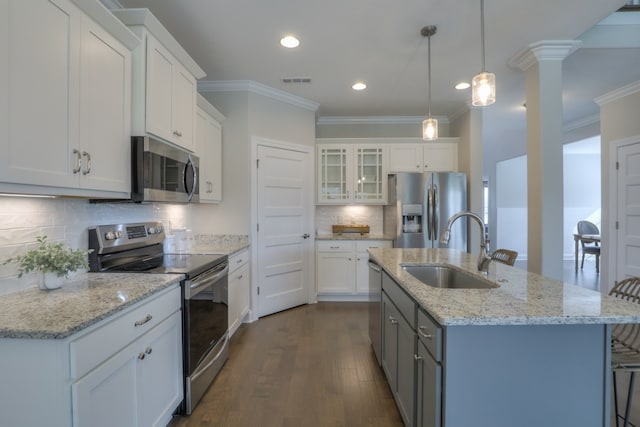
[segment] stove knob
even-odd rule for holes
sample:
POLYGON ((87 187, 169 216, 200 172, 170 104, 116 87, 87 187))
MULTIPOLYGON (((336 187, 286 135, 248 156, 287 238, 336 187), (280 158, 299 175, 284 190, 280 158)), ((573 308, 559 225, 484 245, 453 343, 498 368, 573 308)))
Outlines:
POLYGON ((113 231, 109 231, 105 233, 105 239, 108 240, 112 240, 116 239, 116 236, 114 232, 113 231))
POLYGON ((115 238, 118 239, 122 237, 123 235, 121 231, 115 231, 115 238))
POLYGON ((156 227, 152 227, 154 226, 148 228, 148 234, 156 234, 157 230, 156 232, 156 227))

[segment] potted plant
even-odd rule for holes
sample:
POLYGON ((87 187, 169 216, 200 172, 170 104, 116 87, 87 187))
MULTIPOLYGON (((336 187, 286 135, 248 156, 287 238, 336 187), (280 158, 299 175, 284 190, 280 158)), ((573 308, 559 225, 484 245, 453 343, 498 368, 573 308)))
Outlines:
POLYGON ((53 243, 47 241, 47 236, 37 236, 38 247, 30 250, 23 254, 7 259, 4 264, 12 262, 18 264, 18 277, 22 277, 26 273, 37 271, 42 273, 40 279, 40 289, 55 289, 60 288, 63 278, 69 278, 69 273, 77 270, 81 268, 88 268, 88 264, 87 255, 93 250, 73 250, 68 246, 61 242, 53 243))

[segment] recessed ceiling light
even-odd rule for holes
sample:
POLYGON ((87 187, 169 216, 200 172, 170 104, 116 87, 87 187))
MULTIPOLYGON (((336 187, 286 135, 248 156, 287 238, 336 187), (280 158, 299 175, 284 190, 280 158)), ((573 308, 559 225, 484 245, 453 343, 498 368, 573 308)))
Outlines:
POLYGON ((280 40, 280 44, 284 47, 289 48, 294 48, 299 46, 300 42, 295 36, 289 35, 284 37, 280 40))
POLYGON ((357 82, 352 85, 352 89, 357 90, 355 91, 360 91, 366 89, 367 85, 365 83, 361 82, 357 82))
POLYGON ((455 89, 460 90, 468 89, 470 86, 471 85, 467 82, 461 82, 455 85, 455 89))

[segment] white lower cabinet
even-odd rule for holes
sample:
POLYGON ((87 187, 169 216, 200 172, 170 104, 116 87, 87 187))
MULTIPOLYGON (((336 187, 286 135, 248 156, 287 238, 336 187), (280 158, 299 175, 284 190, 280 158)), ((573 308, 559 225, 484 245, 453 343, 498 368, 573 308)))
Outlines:
POLYGON ((0 387, 0 426, 38 427, 43 426, 68 427, 100 426, 137 427, 167 426, 175 409, 183 401, 181 294, 180 286, 175 284, 118 313, 111 316, 65 339, 3 339, 0 343, 0 379, 12 387, 0 387))
POLYGON ((251 285, 250 276, 249 249, 245 249, 240 252, 229 257, 229 273, 228 292, 229 304, 229 335, 232 336, 250 310, 250 289, 251 285))
POLYGON ((392 242, 385 240, 330 240, 330 241, 316 241, 316 273, 317 293, 319 297, 325 296, 334 299, 357 297, 369 297, 369 290, 368 255, 367 248, 379 248, 392 247, 392 242))

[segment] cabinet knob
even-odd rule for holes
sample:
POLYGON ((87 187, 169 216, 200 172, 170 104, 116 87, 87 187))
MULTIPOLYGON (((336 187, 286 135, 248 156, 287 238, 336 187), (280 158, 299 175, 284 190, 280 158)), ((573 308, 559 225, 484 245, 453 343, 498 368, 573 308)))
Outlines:
POLYGON ((176 136, 180 137, 182 136, 182 132, 178 131, 179 130, 174 130, 173 133, 176 136))
POLYGON ((302 237, 305 239, 309 238, 310 236, 310 234, 308 233, 304 233, 302 237))
POLYGON ((140 360, 144 360, 145 358, 145 353, 141 352, 140 354, 139 352, 138 359, 140 360))
POLYGON ((422 357, 417 354, 414 354, 414 360, 418 361, 422 360, 422 357))
POLYGON ((150 347, 148 347, 145 351, 146 354, 149 355, 152 353, 152 348, 150 347))
POLYGON ((388 316, 390 317, 388 318, 391 324, 396 324, 398 323, 397 319, 392 316, 388 316))

